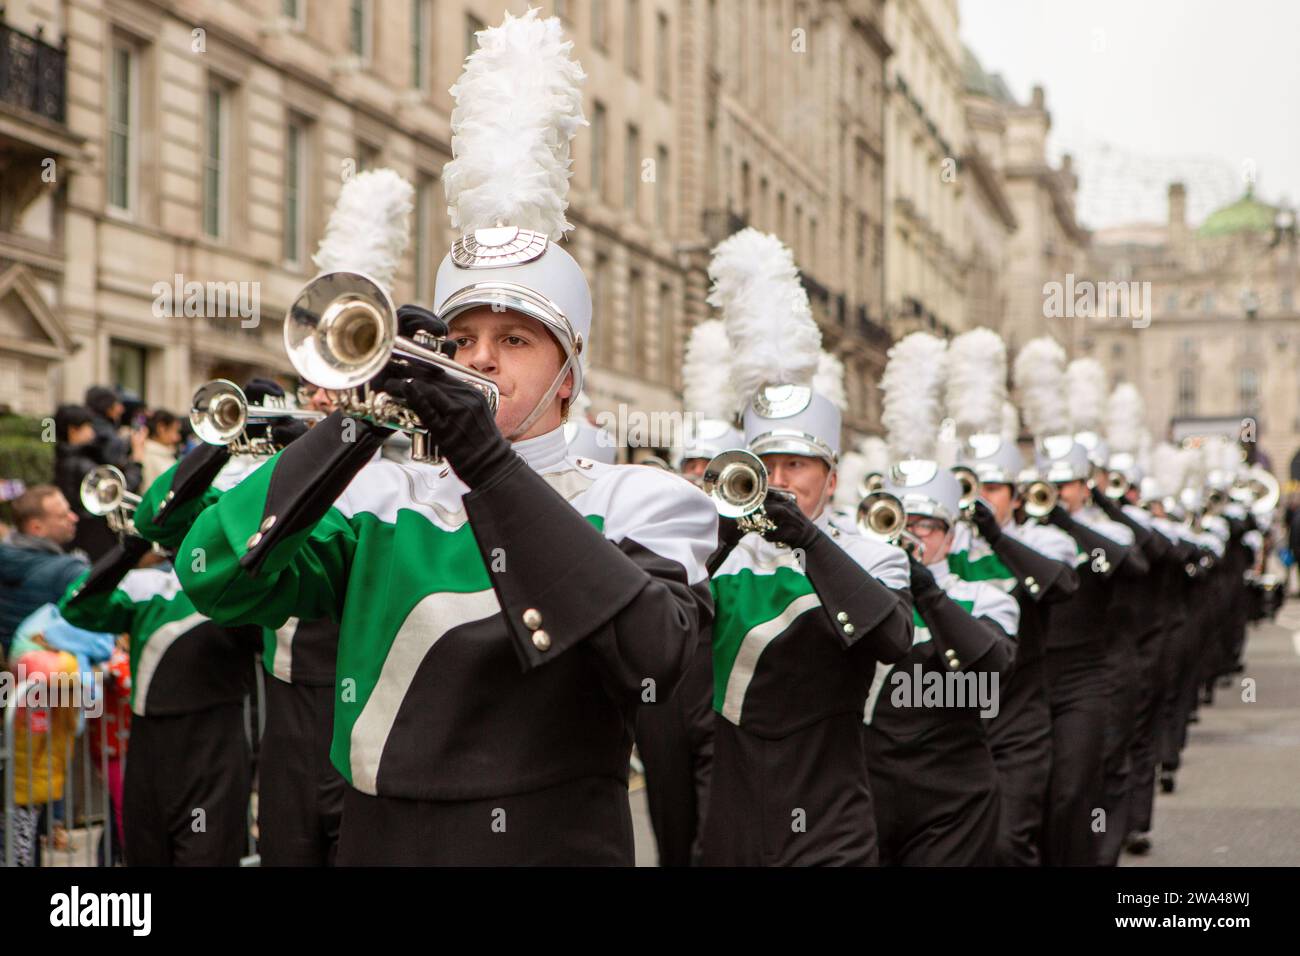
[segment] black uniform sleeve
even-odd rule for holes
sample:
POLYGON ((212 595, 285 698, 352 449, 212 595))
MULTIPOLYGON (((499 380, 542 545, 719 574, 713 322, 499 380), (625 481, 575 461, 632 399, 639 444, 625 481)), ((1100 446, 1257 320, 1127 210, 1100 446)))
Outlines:
POLYGON ((522 667, 527 670, 540 666, 585 641, 592 641, 619 684, 635 692, 645 678, 654 678, 661 694, 669 693, 679 679, 697 643, 701 628, 711 624, 713 608, 704 562, 717 539, 716 512, 708 499, 698 493, 648 494, 636 503, 636 527, 617 545, 581 515, 540 476, 517 457, 463 497, 467 512, 522 667), (646 539, 670 526, 682 545, 698 555, 689 568, 636 540, 638 527, 646 539))
POLYGON ((73 593, 65 601, 67 607, 97 595, 113 591, 128 571, 132 570, 152 546, 149 541, 133 536, 128 536, 94 563, 89 573, 73 593))
POLYGON ((914 592, 917 611, 930 630, 936 649, 949 670, 968 672, 1009 673, 1014 662, 1017 644, 1002 628, 987 618, 973 616, 953 600, 936 584, 914 592))
MULTIPOLYGON (((1075 520, 1059 505, 1049 515, 1047 520, 1067 532, 1089 556, 1086 565, 1092 573, 1105 580, 1117 573, 1133 556, 1134 549, 1119 543, 1082 523, 1075 520)), ((1144 559, 1137 574, 1146 574, 1147 567, 1144 559)))
POLYGON ((893 663, 905 656, 912 643, 911 611, 910 600, 905 591, 891 589, 879 581, 831 538, 819 531, 817 541, 805 550, 805 571, 835 632, 846 649, 865 639, 871 647, 873 655, 882 662, 893 663))
POLYGON ((1016 577, 1021 588, 1033 602, 1047 604, 1067 599, 1076 592, 1079 586, 1079 578, 1073 567, 1064 562, 1044 555, 1023 542, 1006 534, 1001 534, 991 546, 995 553, 1016 577))

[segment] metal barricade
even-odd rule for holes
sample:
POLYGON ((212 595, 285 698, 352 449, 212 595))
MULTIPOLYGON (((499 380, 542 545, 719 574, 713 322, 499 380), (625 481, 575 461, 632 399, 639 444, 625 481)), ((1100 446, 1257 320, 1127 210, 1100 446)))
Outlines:
POLYGON ((13 694, 4 701, 3 736, 0 741, 0 786, 3 790, 3 865, 32 865, 38 857, 43 865, 96 866, 112 861, 114 839, 109 766, 107 720, 89 721, 84 691, 77 702, 55 700, 55 691, 44 676, 20 680, 13 694), (101 737, 99 775, 102 791, 100 814, 92 814, 94 789, 90 735, 97 731, 101 737), (62 822, 69 837, 67 849, 56 850, 54 836, 56 822, 62 822), (17 792, 19 740, 23 740, 24 793, 17 792), (77 815, 77 768, 81 770, 82 792, 85 805, 80 821, 77 815), (56 758, 62 761, 62 793, 56 796, 56 758), (44 684, 45 706, 29 706, 29 702, 44 684), (43 805, 33 801, 38 782, 44 783, 45 799, 43 805), (33 819, 37 809, 43 809, 45 846, 42 852, 39 816, 33 819), (44 752, 44 767, 36 767, 33 754, 40 748, 44 752), (72 725, 60 743, 60 725, 72 725), (62 821, 56 821, 55 807, 62 803, 62 821), (73 833, 80 834, 83 847, 76 848, 73 833), (100 831, 103 839, 103 859, 98 852, 100 831), (30 836, 31 847, 19 845, 30 836), (38 718, 44 715, 44 729, 40 728, 38 718), (43 735, 44 748, 37 746, 43 735))

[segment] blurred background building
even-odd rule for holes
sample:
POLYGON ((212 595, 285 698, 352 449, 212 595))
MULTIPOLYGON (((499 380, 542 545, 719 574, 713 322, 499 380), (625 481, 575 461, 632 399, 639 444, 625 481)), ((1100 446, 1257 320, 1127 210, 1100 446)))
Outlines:
MULTIPOLYGON (((597 318, 588 361, 592 411, 679 409, 681 349, 691 326, 706 316, 708 250, 744 224, 777 233, 793 250, 827 345, 845 360, 851 432, 880 432, 877 382, 891 341, 918 328, 946 336, 980 324, 999 330, 1013 350, 1033 335, 1053 334, 1074 353, 1099 354, 1117 376, 1144 382, 1153 434, 1163 437, 1173 419, 1257 413, 1271 454, 1288 458, 1300 437, 1295 411, 1295 229, 1285 213, 1250 194, 1197 224, 1187 221, 1186 192, 1171 191, 1169 223, 1089 233, 1075 217, 1078 178, 1069 157, 1047 160, 1051 118, 1041 86, 1023 103, 959 41, 958 0, 547 0, 539 5, 562 18, 586 74, 586 118, 574 148, 570 247, 590 277, 597 318), (1043 286, 1069 277, 1150 279, 1157 292, 1151 329, 1083 317, 1047 318, 1043 286)), ((0 405, 37 416, 105 381, 134 392, 151 405, 183 410, 199 381, 291 372, 279 337, 282 312, 314 270, 309 261, 344 177, 368 167, 391 166, 417 186, 411 244, 394 293, 399 301, 430 301, 435 267, 453 239, 439 175, 450 154, 450 88, 482 27, 527 3, 473 0, 9 0, 0 17, 0 405), (159 290, 180 286, 182 302, 159 304, 159 290), (185 315, 186 282, 204 294, 185 315)))

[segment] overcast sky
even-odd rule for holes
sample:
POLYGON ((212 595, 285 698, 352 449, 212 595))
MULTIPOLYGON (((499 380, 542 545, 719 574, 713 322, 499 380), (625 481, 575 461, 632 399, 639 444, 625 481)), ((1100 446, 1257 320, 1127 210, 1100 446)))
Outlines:
POLYGON ((1247 173, 1254 168, 1256 194, 1269 201, 1300 201, 1300 0, 960 0, 961 34, 987 71, 1001 73, 1016 98, 1024 102, 1035 84, 1044 85, 1052 121, 1051 155, 1072 152, 1081 175, 1080 217, 1088 227, 1164 219, 1166 180, 1179 177, 1188 183, 1189 218, 1197 222, 1208 210, 1242 194, 1247 173))

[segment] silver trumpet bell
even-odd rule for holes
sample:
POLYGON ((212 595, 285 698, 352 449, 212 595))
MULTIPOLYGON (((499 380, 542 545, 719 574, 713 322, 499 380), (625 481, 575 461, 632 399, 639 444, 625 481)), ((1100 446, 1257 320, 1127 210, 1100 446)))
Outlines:
POLYGON ((860 498, 864 498, 874 492, 883 488, 885 481, 885 477, 881 472, 873 471, 866 474, 860 482, 857 490, 860 498))
POLYGON ((921 541, 906 530, 907 515, 904 506, 898 497, 882 489, 876 489, 862 498, 856 512, 856 525, 860 534, 868 538, 900 547, 913 556, 919 556, 921 541))
POLYGON ((731 449, 722 452, 709 461, 701 478, 701 490, 711 498, 719 514, 724 517, 734 518, 742 531, 761 533, 776 528, 762 509, 768 490, 768 478, 766 467, 756 455, 745 449, 731 449))
POLYGON ((397 311, 389 294, 369 276, 353 272, 334 272, 318 275, 303 288, 285 315, 284 336, 286 351, 297 372, 306 380, 337 394, 338 408, 347 415, 412 434, 412 458, 428 462, 436 457, 415 414, 382 391, 373 390, 370 383, 392 360, 415 368, 437 366, 451 376, 480 390, 494 414, 500 398, 496 384, 489 378, 453 361, 439 350, 443 340, 422 332, 410 339, 397 334, 397 311))
POLYGON ((1104 491, 1106 497, 1116 500, 1123 498, 1129 490, 1130 483, 1124 472, 1112 469, 1107 471, 1107 485, 1104 491))
POLYGON ((961 492, 958 502, 959 510, 963 517, 971 516, 975 502, 981 493, 981 482, 973 470, 965 466, 957 465, 950 469, 959 482, 961 492))
POLYGON ((89 472, 82 480, 79 492, 81 503, 89 514, 106 518, 109 528, 116 533, 134 533, 132 514, 140 502, 141 497, 127 490, 125 475, 113 465, 101 465, 89 472))
POLYGON ((1049 482, 1038 480, 1022 483, 1018 490, 1023 502, 1023 510, 1027 516, 1038 519, 1046 517, 1056 506, 1059 494, 1055 485, 1049 482))
POLYGON ((254 454, 271 454, 280 449, 269 439, 251 439, 244 433, 248 422, 264 422, 282 418, 302 420, 319 420, 325 416, 321 411, 266 405, 250 405, 243 390, 235 383, 222 379, 215 379, 200 386, 193 396, 190 414, 190 421, 196 435, 207 444, 229 446, 237 453, 254 454))

